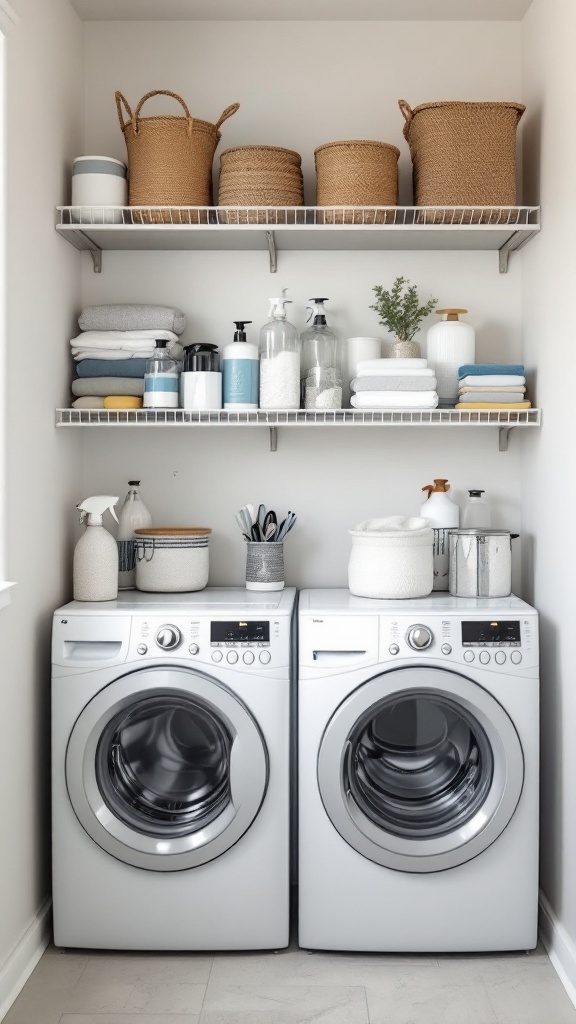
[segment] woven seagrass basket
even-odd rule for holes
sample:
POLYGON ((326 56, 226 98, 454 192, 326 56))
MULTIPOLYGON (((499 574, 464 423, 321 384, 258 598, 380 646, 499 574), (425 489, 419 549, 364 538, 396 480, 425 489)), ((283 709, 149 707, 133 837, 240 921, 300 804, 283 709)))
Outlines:
MULTIPOLYGON (((222 153, 220 159, 221 164, 218 200, 218 207, 262 207, 281 208, 302 206, 304 202, 303 183, 300 154, 280 147, 264 146, 246 146, 233 148, 222 153)), ((266 212, 252 210, 220 214, 220 220, 229 223, 284 223, 286 218, 280 208, 271 219, 266 212)))
MULTIPOLYGON (((405 119, 403 133, 409 145, 413 164, 414 203, 418 206, 438 206, 495 207, 514 206, 516 202, 516 129, 525 107, 520 103, 451 101, 424 104, 412 109, 406 101, 399 99, 399 106, 405 119)), ((494 222, 494 211, 475 210, 468 218, 467 223, 494 222)), ((422 212, 419 220, 437 222, 443 219, 442 214, 422 212)), ((502 214, 498 219, 512 222, 509 214, 502 214)))
MULTIPOLYGON (((314 152, 317 178, 317 206, 334 207, 380 207, 395 206, 398 201, 398 159, 401 153, 395 146, 380 142, 364 140, 353 140, 328 143, 317 148, 314 152)), ((382 210, 335 210, 324 213, 323 217, 324 223, 383 223, 394 218, 394 214, 382 210)))
MULTIPOLYGON (((219 129, 223 123, 239 109, 239 104, 229 105, 215 124, 192 118, 185 102, 178 94, 165 90, 154 90, 143 96, 133 113, 124 96, 117 90, 115 97, 120 125, 127 146, 129 171, 129 206, 185 207, 190 206, 210 206, 212 202, 212 167, 215 150, 221 136, 219 129), (184 111, 184 116, 165 115, 141 117, 141 109, 146 101, 157 94, 172 97, 180 103, 184 111), (125 122, 122 104, 128 116, 125 122)), ((133 213, 134 220, 141 223, 197 222, 197 215, 188 220, 185 212, 179 215, 161 209, 157 211, 133 213)))

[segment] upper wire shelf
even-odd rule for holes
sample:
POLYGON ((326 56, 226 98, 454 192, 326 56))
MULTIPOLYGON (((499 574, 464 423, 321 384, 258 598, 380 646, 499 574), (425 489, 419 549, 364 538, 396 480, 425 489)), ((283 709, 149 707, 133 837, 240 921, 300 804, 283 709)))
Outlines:
POLYGON ((102 250, 128 250, 261 249, 269 251, 271 272, 277 269, 277 249, 286 250, 498 250, 500 272, 507 272, 509 253, 522 247, 540 228, 539 207, 529 206, 497 207, 475 206, 457 207, 168 207, 57 207, 56 227, 77 249, 91 251, 96 272, 101 269, 102 250))

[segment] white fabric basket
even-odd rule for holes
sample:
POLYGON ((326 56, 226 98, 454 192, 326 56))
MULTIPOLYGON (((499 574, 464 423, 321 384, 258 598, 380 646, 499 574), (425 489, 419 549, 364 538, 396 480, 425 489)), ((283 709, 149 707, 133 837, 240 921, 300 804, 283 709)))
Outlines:
POLYGON ((406 599, 426 596, 433 591, 433 534, 427 520, 420 517, 406 518, 399 516, 366 520, 349 531, 352 538, 352 549, 348 567, 349 589, 355 596, 383 599, 406 599))

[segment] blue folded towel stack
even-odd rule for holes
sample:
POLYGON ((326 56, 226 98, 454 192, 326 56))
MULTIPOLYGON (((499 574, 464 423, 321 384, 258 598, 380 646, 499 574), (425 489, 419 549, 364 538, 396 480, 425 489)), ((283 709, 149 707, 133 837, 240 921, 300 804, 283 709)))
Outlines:
POLYGON ((529 408, 531 403, 526 400, 526 382, 523 364, 508 364, 489 363, 485 364, 465 364, 459 368, 459 398, 456 408, 464 409, 468 407, 473 408, 529 408))

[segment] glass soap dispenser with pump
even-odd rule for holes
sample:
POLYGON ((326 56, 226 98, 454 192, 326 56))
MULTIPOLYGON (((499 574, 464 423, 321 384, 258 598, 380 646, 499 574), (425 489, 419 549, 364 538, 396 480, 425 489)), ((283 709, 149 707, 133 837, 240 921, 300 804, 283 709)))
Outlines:
POLYGON ((285 306, 292 301, 285 298, 286 289, 283 288, 281 297, 270 299, 269 319, 263 326, 260 332, 260 409, 298 409, 300 404, 300 350, 297 328, 287 320, 285 306))
POLYGON ((463 508, 462 515, 461 527, 469 529, 473 528, 480 529, 486 529, 491 527, 491 518, 490 509, 481 496, 486 492, 483 490, 468 490, 469 496, 463 508))
POLYGON ((342 355, 340 343, 335 334, 327 325, 325 306, 326 298, 311 298, 312 305, 307 307, 310 312, 308 319, 313 321, 311 326, 301 334, 302 351, 301 358, 301 398, 303 408, 320 410, 331 409, 340 409, 342 405, 342 355))

